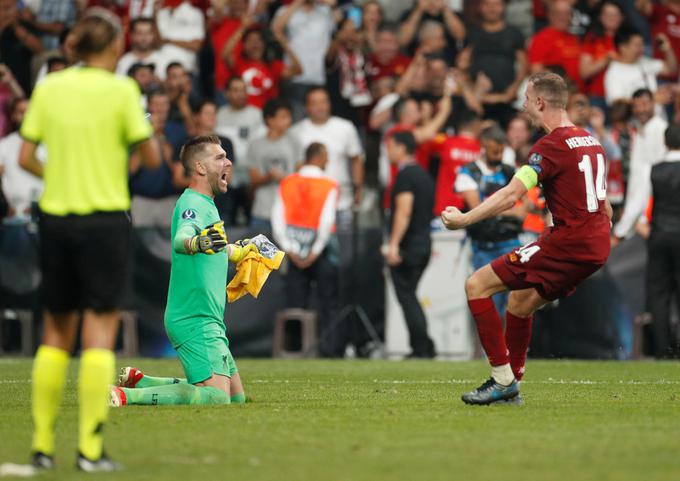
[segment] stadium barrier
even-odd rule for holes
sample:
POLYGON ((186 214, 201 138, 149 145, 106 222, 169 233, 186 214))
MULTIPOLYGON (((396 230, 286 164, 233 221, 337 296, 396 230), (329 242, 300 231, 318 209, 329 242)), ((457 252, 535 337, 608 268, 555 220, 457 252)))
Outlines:
MULTIPOLYGON (((644 285, 645 248, 643 240, 633 239, 615 249, 606 267, 584 283, 573 296, 537 313, 530 356, 621 359, 631 357, 633 342, 633 317, 644 310, 644 285)), ((430 333, 441 356, 448 359, 468 359, 478 352, 473 327, 468 319, 463 287, 464 279, 470 271, 468 250, 459 233, 435 232, 433 236, 433 255, 418 292, 427 313, 430 333)), ((164 333, 163 316, 170 272, 170 246, 168 229, 134 229, 131 287, 124 310, 135 313, 138 333, 138 352, 145 356, 175 355, 164 333)), ((343 284, 346 292, 349 285, 355 285, 359 301, 380 334, 385 334, 388 357, 397 358, 409 352, 406 332, 400 308, 396 302, 379 250, 383 234, 378 228, 361 228, 359 250, 360 261, 358 276, 343 284)), ((40 332, 39 283, 36 230, 34 225, 23 223, 4 224, 0 230, 0 308, 3 312, 21 310, 32 312, 35 320, 35 333, 40 332)), ((228 334, 236 356, 270 357, 272 352, 275 314, 285 307, 284 278, 282 272, 274 271, 257 300, 247 297, 227 306, 225 317, 228 334)), ((21 345, 18 323, 0 321, 6 351, 18 350, 21 345)), ((230 228, 229 239, 250 237, 255 233, 246 228, 230 228)), ((358 324, 350 329, 354 341, 362 343, 366 335, 358 324)), ((343 261, 341 277, 348 278, 351 268, 343 261)), ((341 303, 348 301, 349 293, 343 292, 341 303)))

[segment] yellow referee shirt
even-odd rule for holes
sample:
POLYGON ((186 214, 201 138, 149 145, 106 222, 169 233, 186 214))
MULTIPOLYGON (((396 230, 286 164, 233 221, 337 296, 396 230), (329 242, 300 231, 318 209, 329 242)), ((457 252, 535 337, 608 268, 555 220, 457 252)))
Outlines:
POLYGON ((103 69, 76 66, 47 76, 35 89, 20 132, 23 137, 32 142, 45 144, 47 152, 47 161, 44 171, 44 192, 39 204, 42 211, 48 214, 62 216, 71 214, 84 215, 99 211, 123 211, 131 208, 128 186, 128 168, 129 146, 148 139, 154 131, 144 116, 139 89, 132 79, 115 75, 103 69))

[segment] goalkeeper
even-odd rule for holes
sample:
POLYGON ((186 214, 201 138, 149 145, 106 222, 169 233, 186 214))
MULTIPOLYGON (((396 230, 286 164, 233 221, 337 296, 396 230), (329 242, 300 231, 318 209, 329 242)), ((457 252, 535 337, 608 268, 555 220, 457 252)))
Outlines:
POLYGON ((227 261, 238 263, 249 252, 258 249, 255 245, 228 244, 224 229, 213 200, 215 196, 227 191, 232 164, 216 136, 199 136, 191 139, 184 144, 180 157, 190 181, 189 186, 177 201, 173 215, 171 231, 173 246, 170 282, 165 317, 166 332, 182 363, 187 379, 151 377, 132 367, 122 368, 119 380, 120 387, 111 388, 111 406, 133 405, 224 404, 245 402, 244 389, 229 347, 224 321, 226 297, 227 261))

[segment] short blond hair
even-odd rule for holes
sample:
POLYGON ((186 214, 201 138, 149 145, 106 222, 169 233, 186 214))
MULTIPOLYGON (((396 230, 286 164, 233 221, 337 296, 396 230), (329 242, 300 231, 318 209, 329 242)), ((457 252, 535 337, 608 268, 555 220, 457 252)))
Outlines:
POLYGON ((552 108, 566 109, 569 94, 569 90, 566 82, 560 75, 549 72, 540 72, 530 76, 528 80, 533 86, 535 94, 540 97, 552 108))

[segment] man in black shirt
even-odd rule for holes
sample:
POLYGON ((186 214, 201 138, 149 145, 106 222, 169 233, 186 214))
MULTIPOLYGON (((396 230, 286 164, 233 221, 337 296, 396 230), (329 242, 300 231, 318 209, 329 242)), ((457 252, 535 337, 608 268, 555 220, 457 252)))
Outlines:
POLYGON ((385 254, 398 300, 403 310, 410 337, 412 352, 411 356, 419 358, 432 358, 435 354, 434 345, 427 332, 427 321, 416 294, 418 283, 429 261, 431 251, 430 224, 434 202, 434 185, 430 176, 414 160, 417 143, 412 133, 407 131, 397 131, 387 139, 386 146, 389 160, 399 168, 391 194, 391 224, 388 248, 385 254))
POLYGON ((472 79, 476 79, 478 75, 482 74, 488 77, 492 85, 491 91, 482 98, 485 109, 485 117, 497 119, 505 127, 514 113, 511 105, 517 96, 517 91, 527 72, 527 59, 524 38, 518 29, 505 23, 504 18, 504 10, 505 6, 503 0, 481 0, 479 5, 481 20, 479 26, 469 26, 467 43, 472 50, 470 72, 472 79), (514 71, 514 76, 508 73, 514 71))
POLYGON ((20 11, 16 0, 0 0, 0 63, 4 63, 12 72, 27 96, 31 94, 31 59, 34 53, 39 53, 44 49, 39 37, 34 34, 34 29, 29 23, 21 18, 26 16, 20 11))
POLYGON ((669 151, 664 160, 651 169, 651 182, 653 194, 653 205, 651 219, 651 234, 648 240, 647 291, 648 299, 647 303, 652 315, 654 339, 654 353, 657 358, 680 356, 677 329, 672 327, 670 306, 673 299, 680 305, 680 125, 673 124, 665 131, 665 143, 669 151))
POLYGON ((446 4, 443 0, 415 0, 413 8, 402 15, 399 36, 399 42, 401 47, 405 49, 412 55, 416 52, 418 45, 417 35, 424 23, 431 21, 441 24, 444 28, 446 36, 446 53, 448 58, 454 58, 457 51, 456 47, 456 43, 464 40, 466 33, 464 24, 461 20, 446 4))

